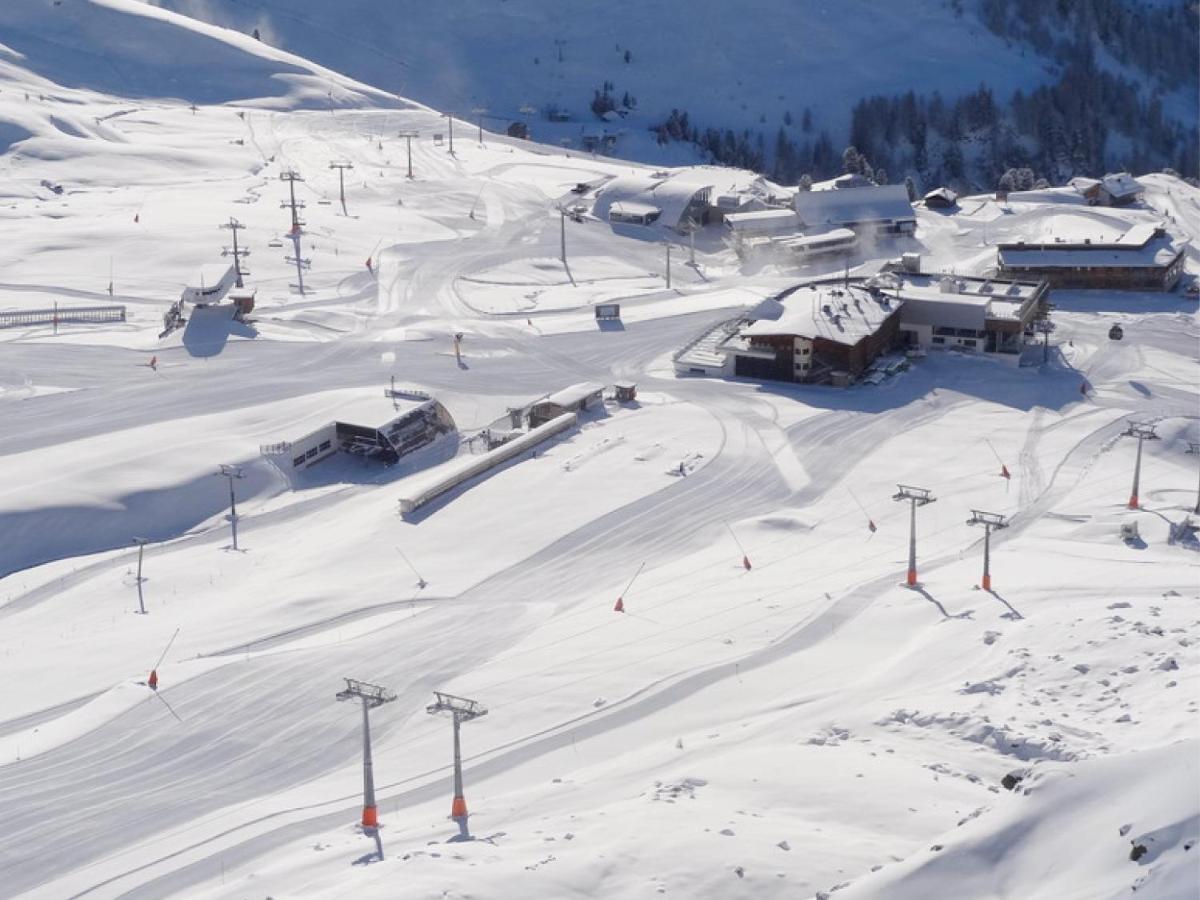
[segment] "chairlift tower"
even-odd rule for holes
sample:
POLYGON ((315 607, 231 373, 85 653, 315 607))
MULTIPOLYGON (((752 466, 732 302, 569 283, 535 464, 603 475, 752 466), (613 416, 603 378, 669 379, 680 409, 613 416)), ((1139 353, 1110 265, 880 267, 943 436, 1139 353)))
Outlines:
POLYGON ((453 140, 453 116, 449 113, 443 113, 442 116, 447 119, 448 125, 448 155, 454 157, 455 155, 453 140))
POLYGON ((344 185, 344 176, 346 171, 354 168, 353 163, 332 161, 329 165, 329 169, 338 169, 339 185, 339 196, 340 202, 344 215, 348 215, 345 198, 344 185))
POLYGON ((244 288, 243 276, 250 274, 241 267, 241 259, 250 255, 250 251, 245 249, 239 249, 238 242, 238 231, 246 228, 235 217, 230 217, 228 223, 220 225, 220 229, 229 229, 232 234, 232 250, 223 247, 222 256, 232 256, 235 270, 237 288, 244 288))
POLYGON ((136 581, 139 604, 139 613, 143 615, 147 612, 145 608, 144 603, 142 584, 144 580, 142 573, 144 550, 145 545, 150 542, 148 538, 136 537, 132 541, 138 545, 138 559, 136 581))
POLYGON ((299 211, 305 207, 304 201, 297 201, 295 195, 295 184, 298 180, 303 183, 304 179, 292 169, 281 173, 279 177, 281 181, 287 181, 289 189, 289 201, 281 201, 281 208, 289 209, 291 216, 291 233, 298 234, 304 223, 299 217, 299 211))
POLYGON ((335 695, 338 701, 361 700, 362 706, 363 741, 363 810, 361 824, 364 831, 369 834, 376 833, 378 828, 378 816, 374 788, 369 715, 370 710, 397 699, 395 694, 381 686, 349 678, 345 678, 346 688, 335 695))
POLYGON ((1142 447, 1145 440, 1158 440, 1159 436, 1155 432, 1155 426, 1147 423, 1130 422, 1128 429, 1120 434, 1121 436, 1134 437, 1138 440, 1133 480, 1130 498, 1128 504, 1128 509, 1139 509, 1139 502, 1140 472, 1142 457, 1142 447))
POLYGON ((478 120, 478 143, 482 148, 483 144, 483 121, 485 116, 488 111, 487 107, 474 107, 471 112, 476 115, 478 120))
POLYGON ((420 135, 417 131, 408 130, 399 132, 398 136, 406 139, 407 159, 407 179, 413 180, 414 178, 412 163, 412 140, 420 135))
POLYGON ((990 558, 990 535, 993 529, 999 529, 1008 527, 1007 517, 1003 515, 972 509, 972 519, 966 520, 968 525, 982 525, 985 529, 983 572, 981 586, 984 591, 991 591, 990 558))
MULTIPOLYGON (((1189 441, 1187 453, 1200 456, 1200 442, 1195 442, 1189 441)), ((1195 515, 1200 515, 1200 486, 1198 486, 1197 496, 1197 500, 1193 511, 1195 515)))
POLYGON ((238 535, 237 528, 238 518, 236 508, 236 500, 234 486, 234 479, 241 479, 245 477, 241 467, 228 464, 220 464, 217 476, 227 478, 229 487, 230 509, 229 519, 231 524, 232 540, 232 550, 238 551, 238 535))
POLYGON ((462 723, 486 715, 488 710, 477 701, 435 691, 436 702, 426 707, 427 714, 435 715, 448 713, 452 716, 453 732, 454 775, 454 795, 452 803, 451 817, 458 825, 462 836, 469 835, 467 806, 464 797, 460 741, 460 728, 462 723))
POLYGON ((918 585, 916 559, 916 508, 936 501, 930 490, 904 485, 898 485, 898 492, 892 496, 894 501, 910 501, 910 527, 908 565, 906 583, 910 588, 918 585))

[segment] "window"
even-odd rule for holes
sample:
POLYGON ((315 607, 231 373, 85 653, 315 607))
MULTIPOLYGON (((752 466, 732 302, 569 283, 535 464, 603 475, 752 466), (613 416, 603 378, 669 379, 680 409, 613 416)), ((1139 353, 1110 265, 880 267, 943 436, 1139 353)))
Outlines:
POLYGON ((305 459, 311 459, 317 455, 319 451, 318 448, 315 447, 308 450, 305 455, 305 459))
POLYGON ((325 441, 320 444, 319 449, 320 452, 324 452, 329 450, 331 446, 331 441, 325 441))
POLYGON ((973 348, 977 348, 977 341, 973 339, 966 339, 961 342, 963 346, 973 348))
POLYGON ((945 344, 945 337, 932 337, 932 343, 937 344, 945 344))
POLYGON ((298 467, 302 465, 305 461, 305 457, 302 455, 293 459, 293 466, 298 467))

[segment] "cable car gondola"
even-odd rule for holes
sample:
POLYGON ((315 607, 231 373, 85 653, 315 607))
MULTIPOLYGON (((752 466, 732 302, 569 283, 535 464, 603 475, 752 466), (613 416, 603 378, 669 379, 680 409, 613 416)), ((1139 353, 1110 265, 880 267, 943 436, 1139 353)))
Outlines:
POLYGON ((1118 324, 1113 324, 1109 330, 1108 335, 1110 340, 1118 341, 1122 339, 1124 333, 1122 327, 1118 324))

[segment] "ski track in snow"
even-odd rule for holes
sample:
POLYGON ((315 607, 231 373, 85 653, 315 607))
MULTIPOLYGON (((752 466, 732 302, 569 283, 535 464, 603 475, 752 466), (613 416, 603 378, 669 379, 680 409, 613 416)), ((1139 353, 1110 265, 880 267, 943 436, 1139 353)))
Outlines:
MULTIPOLYGON (((1040 372, 936 355, 876 388, 817 388, 673 377, 663 357, 735 312, 718 292, 736 286, 774 294, 789 273, 742 274, 720 241, 698 249, 701 270, 679 266, 677 291, 631 288, 621 331, 598 331, 590 306, 611 283, 547 270, 547 286, 579 294, 559 307, 492 315, 470 300, 503 265, 547 265, 559 255, 558 198, 576 181, 627 171, 630 165, 460 130, 455 158, 428 140, 446 121, 420 108, 297 112, 143 104, 88 95, 109 131, 161 161, 143 184, 123 185, 101 139, 42 135, 65 159, 23 157, 27 171, 61 177, 66 165, 80 184, 59 201, 16 196, 9 220, 24 223, 0 294, 31 309, 52 297, 109 302, 67 259, 94 244, 121 250, 131 321, 111 331, 29 329, 0 335, 4 382, 30 386, 28 399, 0 398, 8 422, 3 454, 41 454, 50 490, 87 483, 99 525, 87 555, 0 559, 1 662, 26 680, 0 720, 0 744, 59 734, 0 768, 0 895, 181 897, 290 859, 304 873, 312 838, 342 840, 360 808, 358 718, 332 696, 347 674, 382 682, 400 697, 372 720, 379 805, 404 847, 443 835, 425 808, 449 798, 445 726, 424 714, 432 690, 476 691, 493 707, 486 725, 469 728, 465 778, 488 797, 485 827, 539 833, 559 812, 528 813, 550 770, 580 780, 580 820, 669 777, 703 810, 673 830, 628 832, 644 847, 677 832, 706 860, 718 856, 685 828, 703 822, 741 858, 741 835, 702 804, 775 739, 787 747, 767 765, 782 782, 823 752, 838 755, 814 776, 829 781, 891 749, 921 773, 881 796, 899 816, 837 820, 855 794, 813 807, 771 808, 771 828, 793 828, 787 870, 865 875, 867 859, 919 852, 971 802, 1001 805, 986 785, 1019 763, 1065 765, 1116 750, 1139 751, 1195 732, 1160 684, 1192 677, 1196 625, 1149 591, 1194 577, 1195 559, 1160 538, 1194 472, 1172 455, 1196 430, 1195 311, 1169 297, 1130 313, 1123 298, 1070 291, 1056 315, 1069 350, 1040 372), (407 523, 394 513, 402 470, 290 491, 280 481, 240 504, 246 555, 222 554, 228 527, 214 515, 175 530, 149 556, 151 615, 132 616, 129 542, 144 515, 85 448, 133 438, 147 424, 169 436, 156 453, 188 455, 187 427, 198 417, 251 416, 257 428, 291 438, 289 404, 333 417, 337 403, 317 391, 380 391, 390 375, 440 397, 475 428, 571 382, 636 379, 640 398, 450 494, 407 523), (212 256, 213 233, 193 234, 196 219, 219 221, 233 209, 253 224, 259 332, 209 352, 157 334, 160 312, 193 260, 212 256), (291 294, 282 252, 260 246, 280 228, 278 173, 289 166, 306 172, 310 296, 291 294), (1122 510, 1131 444, 1119 436, 1132 416, 1158 420, 1166 440, 1148 451, 1144 515, 1122 510), (904 481, 931 486, 940 501, 919 514, 921 590, 901 591, 908 513, 889 496, 904 481), (974 503, 1011 517, 991 543, 1005 594, 972 591, 982 536, 961 524, 974 503), (161 627, 186 622, 185 649, 164 664, 158 701, 142 681, 161 627), (1136 514, 1150 540, 1144 554, 1116 542, 1118 524, 1136 514), (430 587, 420 591, 391 553, 416 545, 430 587), (817 811, 830 832, 856 839, 806 855, 817 811), (388 135, 406 126, 421 128, 409 182, 403 145, 388 135), (353 160, 344 216, 329 159, 353 160), (628 780, 598 788, 591 747, 628 780), (984 437, 997 440, 1017 487, 999 481, 984 437), (946 816, 908 819, 927 796, 946 816), (1113 318, 1130 324, 1123 344, 1106 339, 1113 318), (867 537, 858 498, 880 529, 867 537), (679 763, 654 755, 676 739, 679 763), (464 333, 462 361, 450 349, 454 333, 464 333), (1067 724, 1054 705, 1075 698, 1067 724)), ((931 258, 983 259, 988 241, 1043 233, 1065 215, 1117 228, 1149 213, 1037 204, 985 225, 983 200, 949 220, 922 214, 931 258)), ((661 246, 590 221, 566 224, 570 257, 659 277, 661 246)), ((1149 199, 1200 237, 1197 192, 1154 175, 1149 199)), ((780 861, 683 896, 763 896, 800 883, 754 881, 780 861)), ((317 89, 295 81, 288 103, 317 105, 324 90, 365 105, 352 83, 317 89)), ((228 893, 288 892, 265 881, 232 881, 228 893)), ((30 529, 54 509, 3 508, 30 529)), ((209 477, 218 460, 199 458, 194 477, 209 477)), ((146 490, 170 497, 180 486, 168 480, 146 490)), ((256 461, 257 441, 247 436, 243 462, 256 461)))

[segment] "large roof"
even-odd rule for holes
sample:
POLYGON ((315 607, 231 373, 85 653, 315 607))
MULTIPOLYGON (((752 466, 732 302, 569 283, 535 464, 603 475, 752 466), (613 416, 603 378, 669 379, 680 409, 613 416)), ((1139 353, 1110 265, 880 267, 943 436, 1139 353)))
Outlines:
POLYGON ((825 190, 800 191, 793 199, 794 209, 807 227, 836 226, 859 223, 914 219, 914 213, 904 185, 879 185, 825 190))
POLYGON ((910 324, 983 330, 987 320, 1005 319, 1020 320, 1027 307, 1038 294, 1042 284, 1035 282, 995 281, 991 279, 922 273, 894 272, 879 276, 872 283, 897 297, 903 302, 902 324, 910 324))
POLYGON ((1105 175, 1101 182, 1105 190, 1111 195, 1118 198, 1131 197, 1143 191, 1143 187, 1129 172, 1118 173, 1105 175))
POLYGON ((1050 243, 1004 243, 998 247, 998 259, 1001 267, 1018 268, 1086 268, 1165 267, 1173 262, 1187 242, 1176 239, 1162 228, 1151 223, 1142 223, 1132 227, 1114 241, 1057 241, 1050 243))
POLYGON ((811 339, 821 338, 850 346, 875 333, 886 319, 898 308, 897 301, 888 299, 885 306, 865 289, 851 284, 848 290, 838 286, 808 286, 797 289, 780 302, 760 304, 755 313, 769 317, 779 307, 779 317, 758 319, 740 331, 743 337, 768 336, 796 336, 811 339))
POLYGON ((589 382, 584 382, 569 386, 558 391, 537 402, 543 402, 565 407, 578 403, 598 393, 602 393, 604 389, 604 384, 589 382))
POLYGON ((798 228, 799 220, 795 212, 791 209, 773 209, 748 212, 725 214, 725 222, 727 227, 735 232, 747 230, 781 230, 789 228, 798 228))
POLYGON ((720 195, 740 195, 764 199, 772 194, 772 185, 756 174, 745 170, 713 166, 694 166, 650 172, 643 171, 615 177, 598 189, 592 213, 602 219, 607 219, 613 205, 619 203, 628 210, 630 204, 655 207, 663 212, 658 223, 670 227, 679 227, 686 224, 682 220, 684 213, 691 202, 699 193, 707 191, 712 202, 720 195))

